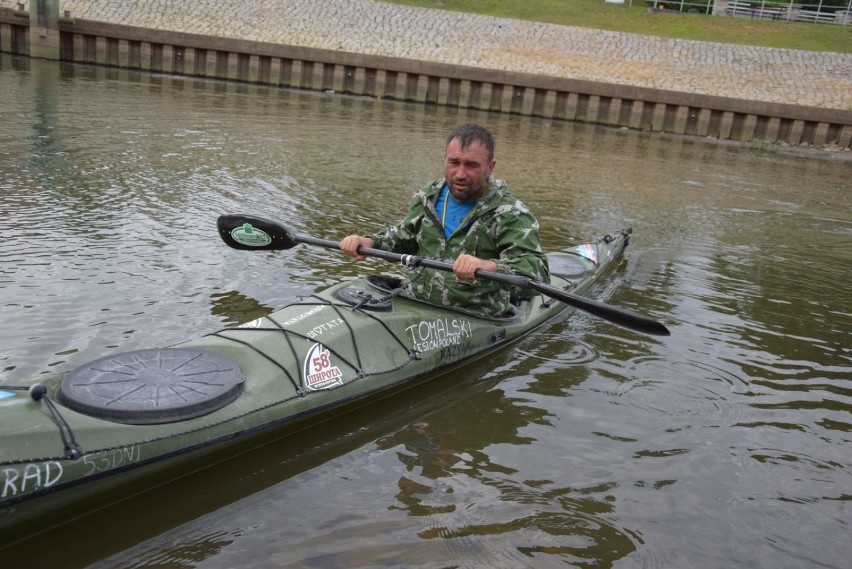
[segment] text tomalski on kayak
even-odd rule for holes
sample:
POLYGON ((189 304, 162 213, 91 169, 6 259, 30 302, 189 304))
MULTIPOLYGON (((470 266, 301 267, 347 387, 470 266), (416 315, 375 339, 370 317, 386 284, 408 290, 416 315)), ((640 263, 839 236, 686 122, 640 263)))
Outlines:
POLYGON ((414 349, 422 352, 446 347, 452 345, 459 344, 463 338, 472 338, 472 323, 467 320, 451 318, 440 318, 429 321, 424 321, 406 328, 414 349))

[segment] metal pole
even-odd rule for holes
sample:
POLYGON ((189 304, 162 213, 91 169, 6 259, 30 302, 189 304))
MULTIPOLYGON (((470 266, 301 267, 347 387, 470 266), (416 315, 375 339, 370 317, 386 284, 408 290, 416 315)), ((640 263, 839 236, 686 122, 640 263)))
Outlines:
POLYGON ((60 36, 58 24, 59 14, 59 0, 30 0, 29 4, 30 22, 30 44, 29 48, 31 57, 56 60, 60 60, 60 36))

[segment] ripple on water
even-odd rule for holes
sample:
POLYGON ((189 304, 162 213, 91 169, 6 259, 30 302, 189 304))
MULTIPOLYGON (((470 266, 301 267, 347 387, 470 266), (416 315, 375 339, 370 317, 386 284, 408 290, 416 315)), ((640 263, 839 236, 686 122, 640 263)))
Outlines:
POLYGON ((588 364, 598 358, 598 353, 594 346, 581 340, 559 334, 536 334, 533 340, 527 341, 515 348, 514 352, 520 356, 531 358, 545 362, 541 365, 550 369, 557 369, 588 364))
POLYGON ((848 455, 834 447, 810 444, 813 453, 790 450, 792 444, 800 448, 808 442, 804 438, 800 445, 788 439, 807 436, 799 433, 794 433, 777 442, 790 446, 744 448, 738 452, 738 469, 734 496, 730 502, 726 517, 734 526, 734 542, 730 545, 736 549, 764 550, 780 553, 790 560, 789 567, 841 567, 837 560, 848 559, 849 516, 848 506, 852 484, 848 455))
POLYGON ((509 373, 515 378, 511 383, 526 392, 555 397, 564 397, 566 392, 576 386, 585 377, 584 369, 598 358, 598 351, 590 343, 558 333, 538 333, 522 341, 512 352, 512 360, 508 365, 493 371, 503 374, 509 373))
POLYGON ((708 423, 719 424, 723 421, 722 417, 735 416, 743 412, 736 400, 736 391, 746 382, 730 372, 708 363, 694 360, 673 361, 656 358, 637 358, 626 363, 623 367, 630 370, 630 376, 643 379, 610 382, 602 390, 608 392, 616 405, 623 405, 659 416, 678 418, 683 422, 672 424, 672 428, 692 426, 685 424, 697 418, 700 424, 708 423))
POLYGON ((849 489, 852 484, 852 473, 847 470, 848 458, 840 456, 825 457, 821 458, 800 452, 778 448, 747 448, 742 454, 741 461, 746 480, 760 480, 759 484, 744 486, 744 498, 748 500, 765 499, 798 503, 813 503, 823 500, 835 500, 841 502, 850 500, 849 489), (778 480, 778 484, 766 484, 767 480, 778 480))

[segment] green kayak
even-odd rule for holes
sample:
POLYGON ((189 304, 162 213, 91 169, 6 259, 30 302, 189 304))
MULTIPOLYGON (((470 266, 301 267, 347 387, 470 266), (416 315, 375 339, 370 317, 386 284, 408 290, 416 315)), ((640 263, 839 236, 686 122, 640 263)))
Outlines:
MULTIPOLYGON (((501 348, 559 315, 569 306, 542 292, 499 319, 484 319, 468 313, 426 304, 400 295, 398 279, 370 276, 335 285, 254 321, 167 348, 120 353, 90 362, 70 372, 26 386, 0 386, 0 412, 3 416, 0 467, 0 545, 4 545, 267 442, 305 428, 444 373, 501 348)), ((621 231, 595 241, 547 254, 553 275, 548 290, 583 293, 621 256, 631 232, 621 231)), ((236 248, 290 248, 272 244, 276 229, 255 221, 254 226, 242 219, 223 238, 236 248)))

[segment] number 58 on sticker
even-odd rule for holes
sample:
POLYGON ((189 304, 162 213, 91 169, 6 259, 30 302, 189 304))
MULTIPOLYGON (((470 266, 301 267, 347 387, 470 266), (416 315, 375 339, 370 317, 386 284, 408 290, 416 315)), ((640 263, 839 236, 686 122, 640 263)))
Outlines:
POLYGON ((305 382, 305 386, 311 390, 319 390, 332 388, 342 385, 342 378, 343 374, 338 366, 334 365, 330 352, 320 344, 315 343, 309 350, 305 358, 303 366, 305 382))

